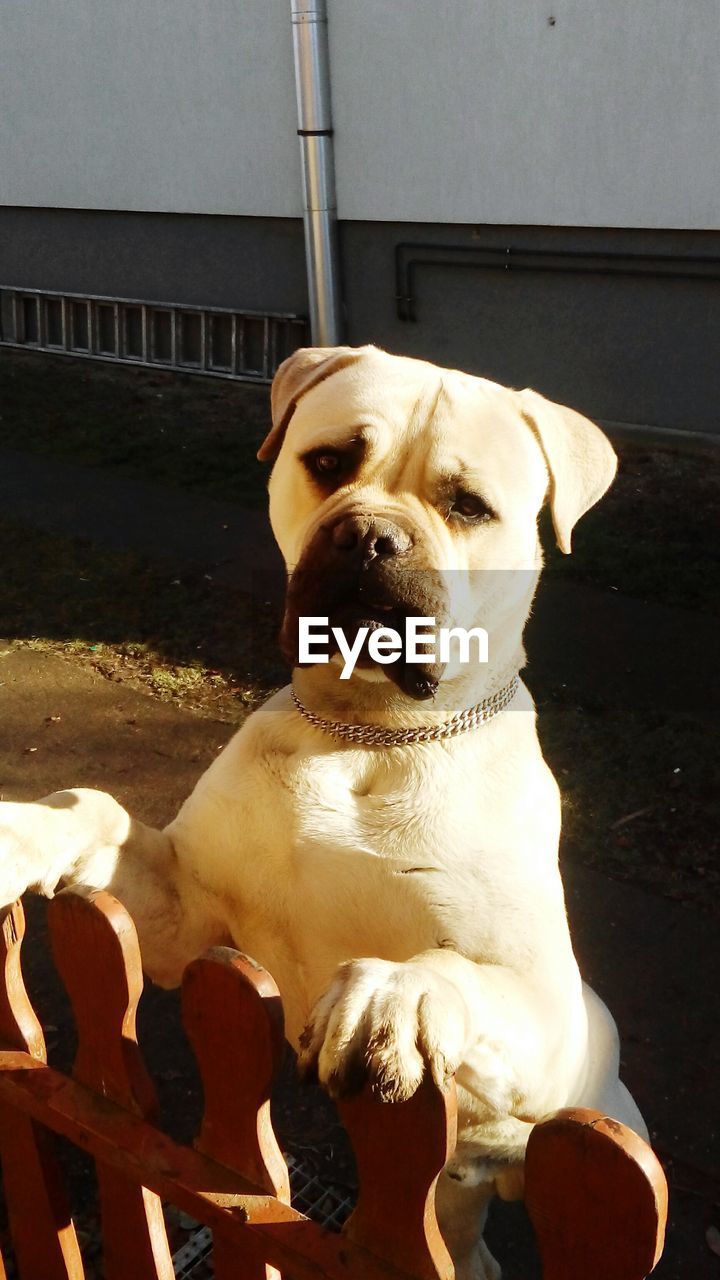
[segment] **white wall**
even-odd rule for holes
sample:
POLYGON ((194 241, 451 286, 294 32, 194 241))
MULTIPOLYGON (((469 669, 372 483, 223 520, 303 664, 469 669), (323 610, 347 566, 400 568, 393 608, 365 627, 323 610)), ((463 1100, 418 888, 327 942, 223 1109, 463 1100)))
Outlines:
POLYGON ((0 15, 0 204, 82 208, 290 216, 302 214, 289 2, 282 0, 3 0, 0 15))
MULTIPOLYGON (((339 213, 346 219, 697 228, 720 228, 720 11, 717 0, 471 0, 329 0, 339 213)), ((289 216, 300 214, 300 174, 297 148, 289 0, 4 0, 0 36, 0 204, 289 216)))
POLYGON ((330 0, 339 200, 344 218, 651 227, 720 227, 720 5, 717 0, 330 0))

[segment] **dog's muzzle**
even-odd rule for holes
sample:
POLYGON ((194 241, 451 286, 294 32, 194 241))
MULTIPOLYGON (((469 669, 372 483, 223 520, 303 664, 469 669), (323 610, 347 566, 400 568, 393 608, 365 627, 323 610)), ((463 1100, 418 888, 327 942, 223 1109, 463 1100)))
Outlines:
MULTIPOLYGON (((341 627, 347 640, 352 642, 360 628, 391 627, 404 637, 407 616, 434 617, 439 627, 447 614, 447 591, 440 572, 428 566, 428 556, 421 539, 409 523, 379 513, 345 510, 318 526, 289 579, 280 641, 284 655, 294 667, 298 664, 298 623, 302 616, 329 617, 329 627, 341 627)), ((407 663, 402 652, 397 661, 382 666, 387 677, 413 698, 423 699, 433 696, 443 670, 440 662, 407 663)), ((366 667, 375 665, 365 647, 356 665, 366 667)))

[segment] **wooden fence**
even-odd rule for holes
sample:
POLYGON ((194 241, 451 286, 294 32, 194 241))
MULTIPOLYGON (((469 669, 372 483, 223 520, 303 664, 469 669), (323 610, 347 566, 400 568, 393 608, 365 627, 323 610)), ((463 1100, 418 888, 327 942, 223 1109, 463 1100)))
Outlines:
MULTIPOLYGON (((60 1134, 94 1157, 98 1177, 105 1273, 109 1280, 168 1280, 175 1275, 161 1205, 168 1201, 212 1230, 214 1274, 220 1280, 269 1280, 279 1269, 288 1280, 448 1280, 454 1272, 434 1217, 434 1185, 455 1141, 455 1092, 442 1093, 428 1079, 409 1102, 382 1105, 367 1094, 340 1107, 358 1161, 358 1204, 340 1234, 313 1222, 291 1206, 287 1167, 271 1126, 269 1097, 283 1051, 283 1012, 278 991, 269 975, 237 951, 218 947, 187 966, 182 987, 183 1021, 199 1065, 204 1091, 204 1118, 193 1149, 176 1143, 154 1124, 155 1094, 136 1040, 135 1017, 143 982, 135 927, 123 907, 108 894, 64 891, 49 904, 49 923, 55 961, 73 1006, 79 1039, 72 1079, 47 1066, 43 1033, 25 990, 19 965, 25 918, 19 902, 5 914, 0 951, 0 1152, 10 1228, 20 1280, 82 1280, 83 1264, 62 1181, 46 1130, 60 1134)), ((533 1129, 527 1154, 526 1203, 536 1231, 545 1280, 640 1280, 653 1269, 662 1247, 667 1191, 662 1171, 649 1147, 623 1126, 592 1112, 564 1112, 533 1129)))

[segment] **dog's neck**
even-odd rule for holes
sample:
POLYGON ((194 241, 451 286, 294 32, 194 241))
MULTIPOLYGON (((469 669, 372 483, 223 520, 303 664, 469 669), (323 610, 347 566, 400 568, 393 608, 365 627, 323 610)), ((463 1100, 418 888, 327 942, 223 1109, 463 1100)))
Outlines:
POLYGON ((320 718, 347 724, 376 725, 391 728, 410 728, 442 724, 456 714, 498 693, 525 664, 525 652, 516 632, 509 643, 496 646, 494 655, 488 664, 469 667, 451 679, 441 680, 433 698, 419 701, 410 698, 380 670, 356 671, 348 681, 340 679, 340 666, 336 663, 294 669, 293 685, 302 704, 320 718))

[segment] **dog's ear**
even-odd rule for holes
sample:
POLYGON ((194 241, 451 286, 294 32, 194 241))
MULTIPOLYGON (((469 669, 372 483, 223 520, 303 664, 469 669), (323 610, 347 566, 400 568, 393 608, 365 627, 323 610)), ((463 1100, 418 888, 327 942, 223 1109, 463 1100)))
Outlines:
POLYGON ((260 461, 274 461, 279 454, 288 424, 302 395, 328 377, 355 361, 370 348, 340 347, 314 347, 298 349, 280 365, 274 377, 271 390, 271 406, 272 428, 258 450, 257 456, 260 461))
POLYGON ((577 522, 603 495, 609 487, 616 473, 617 457, 608 439, 596 425, 574 410, 552 402, 533 390, 527 389, 518 393, 522 415, 536 437, 544 456, 549 474, 549 501, 557 543, 563 554, 570 554, 572 530, 577 522))

